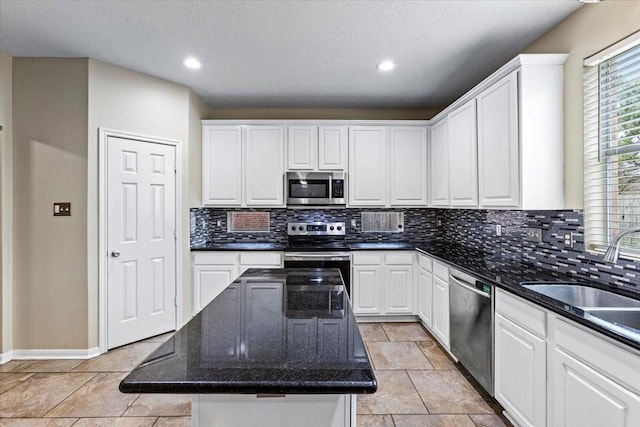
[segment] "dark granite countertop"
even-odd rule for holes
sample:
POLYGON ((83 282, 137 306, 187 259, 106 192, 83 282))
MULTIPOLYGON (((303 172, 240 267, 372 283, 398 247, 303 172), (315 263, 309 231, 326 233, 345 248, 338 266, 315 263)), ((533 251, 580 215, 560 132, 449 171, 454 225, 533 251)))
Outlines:
MULTIPOLYGON (((574 283, 596 287, 636 299, 639 295, 627 289, 594 281, 587 281, 565 273, 540 267, 533 264, 488 253, 459 245, 438 243, 431 244, 407 242, 379 241, 381 242, 348 242, 349 250, 418 250, 433 258, 444 262, 455 268, 512 293, 543 307, 564 316, 636 349, 640 351, 640 331, 638 330, 608 323, 594 318, 579 308, 571 307, 521 286, 526 282, 574 283)), ((286 250, 286 245, 274 245, 271 250, 286 250)), ((205 250, 239 250, 239 248, 217 249, 210 246, 205 250)), ((223 244, 222 246, 239 244, 223 244)), ((253 250, 247 246, 246 250, 253 250)), ((262 243, 258 245, 269 245, 262 243)))
POLYGON ((191 246, 191 251, 281 251, 286 249, 286 244, 263 242, 239 242, 235 243, 226 243, 210 244, 203 246, 191 246))
POLYGON ((539 267, 529 263, 506 259, 500 256, 485 253, 481 251, 455 245, 416 245, 416 249, 437 260, 441 260, 451 266, 486 282, 508 291, 536 304, 577 322, 640 351, 640 331, 635 329, 608 323, 594 318, 579 308, 573 307, 540 294, 522 286, 523 283, 532 282, 559 283, 571 283, 596 287, 636 299, 639 297, 631 291, 594 281, 587 282, 571 275, 539 267))
POLYGON ((121 382, 120 391, 127 393, 162 393, 335 394, 374 393, 378 386, 338 269, 250 269, 237 279, 199 313, 148 357, 121 382), (329 292, 333 292, 329 310, 327 303, 329 292))

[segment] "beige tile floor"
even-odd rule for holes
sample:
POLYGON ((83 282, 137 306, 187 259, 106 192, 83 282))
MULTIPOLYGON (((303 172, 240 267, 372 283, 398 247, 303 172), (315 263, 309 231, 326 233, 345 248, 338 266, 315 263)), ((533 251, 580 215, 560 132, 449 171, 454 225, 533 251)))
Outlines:
MULTIPOLYGON (((191 401, 188 395, 123 394, 118 391, 118 384, 124 376, 154 349, 168 338, 167 334, 116 349, 90 360, 78 360, 12 361, 0 367, 0 426, 100 426, 135 427, 139 426, 172 427, 190 426, 191 401)), ((494 412, 495 405, 479 393, 443 352, 430 335, 418 324, 369 323, 359 325, 368 348, 379 383, 378 393, 358 397, 358 427, 409 427, 418 426, 441 427, 502 427, 508 424, 494 412)))

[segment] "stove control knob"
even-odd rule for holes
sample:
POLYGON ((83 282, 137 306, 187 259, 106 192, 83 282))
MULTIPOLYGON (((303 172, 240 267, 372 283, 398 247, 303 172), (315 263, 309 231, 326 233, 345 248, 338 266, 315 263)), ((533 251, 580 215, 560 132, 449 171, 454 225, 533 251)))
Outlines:
POLYGON ((334 230, 334 226, 330 226, 330 230, 333 231, 334 230))
POLYGON ((342 230, 342 227, 341 226, 337 226, 337 230, 340 231, 342 230))
POLYGON ((300 226, 299 225, 298 230, 303 231, 304 230, 304 226, 300 226))
POLYGON ((292 226, 291 228, 293 232, 294 231, 296 230, 296 226, 292 226))

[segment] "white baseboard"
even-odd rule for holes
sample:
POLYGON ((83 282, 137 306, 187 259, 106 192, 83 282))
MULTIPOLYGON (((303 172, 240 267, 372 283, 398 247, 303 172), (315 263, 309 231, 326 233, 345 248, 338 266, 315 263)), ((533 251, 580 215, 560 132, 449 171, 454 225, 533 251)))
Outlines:
POLYGON ((0 365, 2 365, 12 360, 13 358, 13 352, 11 351, 9 351, 5 353, 0 353, 0 365))
POLYGON ((100 353, 98 346, 90 349, 57 349, 35 350, 13 350, 12 355, 12 359, 19 360, 35 360, 58 359, 89 359, 99 355, 100 353))
POLYGON ((419 317, 415 315, 368 315, 356 314, 355 316, 358 323, 385 322, 383 323, 404 322, 413 322, 420 321, 419 317))

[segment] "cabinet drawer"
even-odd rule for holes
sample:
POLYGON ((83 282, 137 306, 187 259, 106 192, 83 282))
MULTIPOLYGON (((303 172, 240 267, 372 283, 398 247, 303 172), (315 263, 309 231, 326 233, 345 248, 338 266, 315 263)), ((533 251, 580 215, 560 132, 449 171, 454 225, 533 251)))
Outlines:
POLYGON ((199 252, 197 253, 193 253, 193 265, 235 265, 237 258, 237 252, 199 252))
POLYGON ((545 313, 542 309, 538 308, 522 299, 511 295, 499 289, 496 289, 495 310, 499 313, 528 330, 542 337, 546 337, 546 324, 545 313))
POLYGON ((393 253, 388 253, 386 256, 386 265, 413 265, 413 252, 395 252, 393 253))
POLYGON ((432 272, 432 269, 433 261, 429 258, 423 255, 419 255, 419 267, 429 272, 432 272))
POLYGON ((635 350, 631 349, 627 351, 620 345, 601 338, 598 334, 579 325, 575 325, 566 320, 555 315, 550 315, 549 327, 554 337, 555 345, 576 358, 585 362, 617 383, 622 384, 634 391, 636 394, 640 394, 640 358, 635 350))
POLYGON ((244 253, 240 252, 240 265, 265 266, 271 266, 278 267, 282 265, 282 253, 278 252, 259 252, 261 253, 251 252, 244 253))
POLYGON ((435 276, 440 278, 448 283, 449 279, 449 269, 447 265, 440 263, 436 261, 433 261, 433 272, 435 276))
POLYGON ((352 255, 352 261, 353 265, 382 265, 383 261, 384 253, 368 252, 353 252, 352 255))

